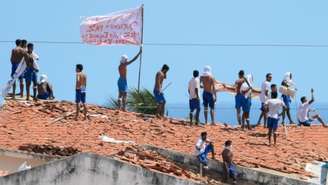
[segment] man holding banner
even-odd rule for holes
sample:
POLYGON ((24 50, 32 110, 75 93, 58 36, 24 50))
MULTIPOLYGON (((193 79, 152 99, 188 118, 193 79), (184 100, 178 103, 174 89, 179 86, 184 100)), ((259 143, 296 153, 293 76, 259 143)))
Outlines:
POLYGON ((127 66, 134 62, 140 55, 142 52, 142 47, 140 47, 140 51, 139 52, 132 60, 128 61, 128 57, 126 55, 122 55, 119 67, 118 66, 119 76, 120 76, 118 80, 118 89, 119 93, 118 98, 118 103, 119 109, 123 110, 124 112, 126 109, 126 103, 128 86, 127 83, 127 66))

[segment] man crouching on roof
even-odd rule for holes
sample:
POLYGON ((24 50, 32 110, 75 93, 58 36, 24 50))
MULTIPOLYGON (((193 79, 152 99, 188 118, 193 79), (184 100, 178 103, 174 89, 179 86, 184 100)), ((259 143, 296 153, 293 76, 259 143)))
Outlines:
POLYGON ((212 142, 211 141, 207 139, 207 132, 202 132, 200 137, 197 142, 195 146, 196 150, 196 154, 198 159, 200 163, 204 165, 204 168, 208 168, 208 160, 207 156, 211 151, 212 155, 212 159, 215 159, 214 147, 212 142))

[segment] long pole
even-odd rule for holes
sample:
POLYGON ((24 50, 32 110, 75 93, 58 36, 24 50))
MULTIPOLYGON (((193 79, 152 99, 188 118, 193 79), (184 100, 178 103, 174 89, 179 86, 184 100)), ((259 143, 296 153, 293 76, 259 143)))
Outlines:
MULTIPOLYGON (((142 3, 141 10, 142 21, 141 36, 141 46, 139 47, 143 47, 143 34, 144 18, 144 6, 142 3)), ((138 93, 140 90, 141 74, 142 59, 143 51, 140 55, 139 71, 138 78, 138 93)))

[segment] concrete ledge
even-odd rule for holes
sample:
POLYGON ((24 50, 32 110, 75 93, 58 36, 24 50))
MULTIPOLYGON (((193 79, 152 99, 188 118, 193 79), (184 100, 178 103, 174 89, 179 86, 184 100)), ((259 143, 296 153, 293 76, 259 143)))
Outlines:
MULTIPOLYGON (((237 166, 237 170, 240 175, 242 180, 248 181, 260 185, 316 185, 316 184, 302 180, 292 176, 292 175, 274 171, 275 172, 268 172, 273 170, 269 170, 254 168, 248 168, 240 166, 237 166)), ((157 152, 163 156, 169 159, 190 169, 197 170, 199 171, 199 163, 197 159, 194 155, 189 155, 182 153, 174 151, 163 149, 148 145, 142 146, 146 149, 152 150, 157 152)), ((209 168, 206 172, 207 175, 213 178, 217 178, 218 174, 222 174, 223 165, 222 162, 215 160, 209 160, 209 168)))
POLYGON ((38 166, 29 170, 19 172, 0 178, 0 185, 109 185, 107 184, 116 185, 161 185, 159 184, 168 185, 202 185, 199 183, 182 179, 169 175, 145 169, 141 167, 107 157, 100 156, 95 154, 82 153, 69 157, 50 162, 44 165, 38 166))
POLYGON ((18 158, 31 159, 35 159, 49 161, 54 159, 58 159, 61 157, 48 155, 35 153, 31 152, 28 152, 20 150, 13 150, 1 149, 0 147, 0 156, 6 156, 18 158))

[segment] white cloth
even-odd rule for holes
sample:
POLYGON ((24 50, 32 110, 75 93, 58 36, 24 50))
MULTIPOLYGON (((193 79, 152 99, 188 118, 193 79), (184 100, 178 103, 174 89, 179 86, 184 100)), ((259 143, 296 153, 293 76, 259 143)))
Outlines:
POLYGON ((48 78, 47 75, 43 74, 40 76, 40 81, 41 83, 48 82, 48 78))
POLYGON ((268 98, 266 94, 266 92, 270 90, 271 83, 267 81, 264 81, 261 86, 261 90, 260 99, 261 103, 265 103, 266 100, 268 100, 268 98))
POLYGON ((278 119, 279 117, 279 111, 283 108, 281 107, 285 106, 284 102, 280 99, 276 98, 274 99, 268 99, 265 103, 265 105, 267 105, 269 110, 267 114, 267 116, 271 118, 278 119))
POLYGON ((22 59, 22 60, 18 66, 12 78, 13 79, 11 79, 7 82, 5 86, 2 90, 2 94, 1 94, 4 99, 8 94, 8 93, 15 82, 24 72, 26 68, 26 63, 24 59, 22 59))
POLYGON ((202 76, 212 76, 212 68, 208 65, 207 64, 204 68, 204 70, 202 76))
POLYGON ((298 107, 297 113, 297 117, 300 122, 304 122, 308 120, 309 120, 308 114, 310 110, 310 104, 307 102, 302 104, 298 107))
POLYGON ((197 76, 197 78, 192 78, 189 82, 188 88, 189 94, 189 98, 192 99, 197 98, 197 95, 195 90, 197 87, 198 91, 199 94, 200 89, 200 80, 197 76))
POLYGON ((143 6, 132 9, 130 9, 112 13, 108 15, 100 16, 84 17, 80 25, 80 33, 82 42, 89 44, 100 45, 141 45, 142 43, 142 18, 143 6))
POLYGON ((202 140, 202 138, 200 137, 197 142, 196 145, 196 152, 195 150, 196 155, 198 155, 205 151, 206 145, 206 141, 202 140))
MULTIPOLYGON (((240 93, 242 93, 249 89, 251 86, 252 88, 253 82, 253 76, 250 74, 248 74, 247 76, 246 74, 246 78, 247 82, 245 82, 241 85, 240 89, 240 93)), ((251 92, 250 90, 246 92, 244 96, 246 97, 250 97, 251 96, 251 92)))
POLYGON ((33 66, 34 69, 39 70, 39 66, 37 60, 39 60, 39 56, 33 51, 32 53, 32 57, 34 61, 33 66))

